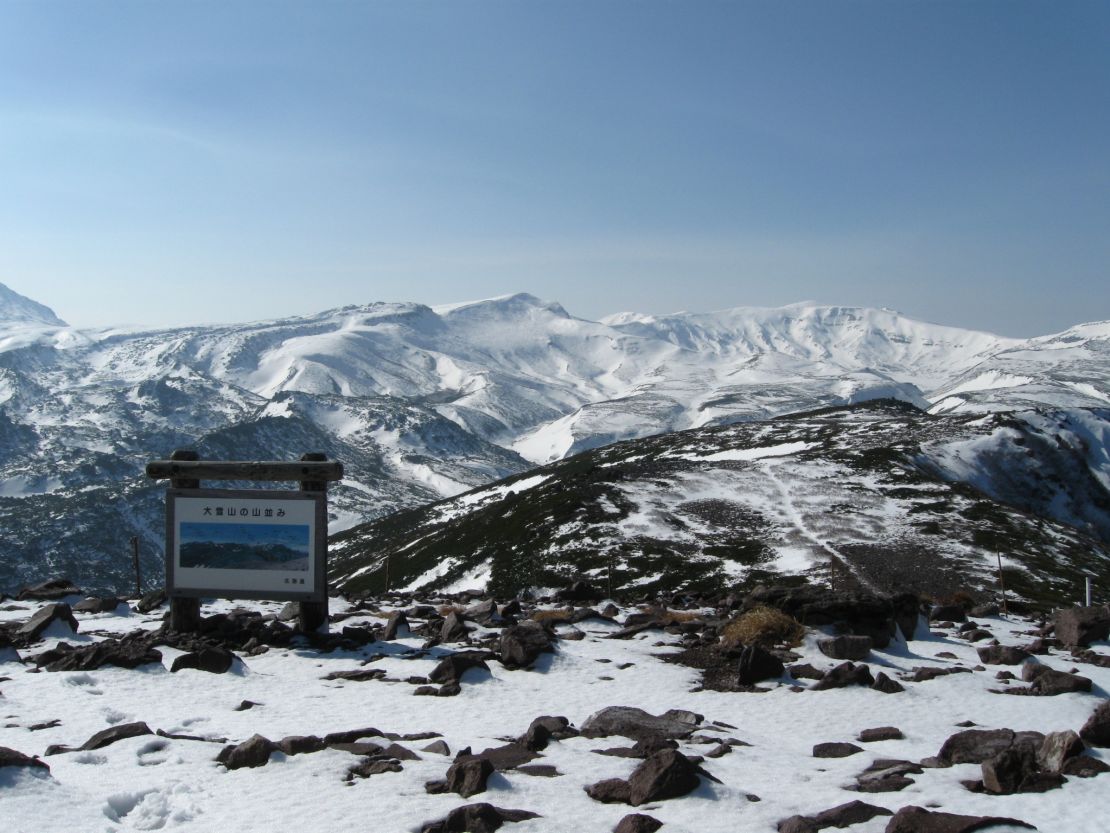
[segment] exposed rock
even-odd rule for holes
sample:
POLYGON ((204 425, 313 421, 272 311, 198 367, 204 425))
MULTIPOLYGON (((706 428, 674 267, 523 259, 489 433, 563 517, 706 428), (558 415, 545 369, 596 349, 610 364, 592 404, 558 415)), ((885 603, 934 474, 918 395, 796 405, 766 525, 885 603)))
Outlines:
POLYGON ((392 641, 397 639, 399 635, 410 635, 408 619, 404 611, 398 610, 391 612, 387 620, 381 639, 385 641, 392 641))
POLYGON ((1057 773, 1040 772, 1037 765, 1037 750, 1025 745, 1018 745, 1005 750, 980 764, 984 789, 991 794, 1009 794, 1023 792, 1041 792, 1063 785, 1064 779, 1057 773))
POLYGON ((1105 700, 1100 703, 1079 732, 1081 738, 1092 746, 1101 747, 1110 747, 1110 700, 1105 700))
POLYGON ((936 605, 931 609, 929 617, 930 622, 940 622, 944 621, 959 622, 967 621, 967 614, 964 608, 959 605, 936 605))
POLYGON ((47 764, 36 757, 31 757, 11 748, 0 746, 0 768, 9 767, 18 767, 38 769, 42 769, 49 772, 50 768, 47 764))
POLYGON ((496 770, 488 759, 469 756, 452 762, 444 780, 428 782, 424 787, 429 793, 453 792, 467 798, 485 791, 489 776, 496 770))
POLYGON ((499 771, 506 771, 528 763, 538 757, 537 753, 518 743, 511 743, 483 750, 475 756, 489 761, 493 768, 499 771))
POLYGON ((1103 606, 1099 607, 1075 607, 1056 611, 1054 619, 1055 635, 1063 645, 1089 647, 1092 641, 1110 638, 1110 607, 1103 606))
POLYGON ((84 595, 82 591, 69 580, 64 578, 56 578, 39 584, 23 588, 16 597, 19 601, 31 600, 56 601, 71 595, 84 595))
POLYGON ((782 660, 758 645, 745 646, 740 653, 738 665, 738 682, 742 685, 752 685, 757 682, 769 679, 776 679, 782 676, 785 670, 782 660))
POLYGON ((603 803, 621 803, 626 804, 630 803, 630 785, 627 780, 616 778, 610 778, 585 787, 586 792, 593 800, 603 803))
POLYGON ((154 734, 145 722, 139 721, 110 727, 94 734, 79 749, 85 751, 99 749, 128 738, 154 734))
POLYGON ((854 664, 850 662, 845 662, 827 671, 822 677, 811 689, 815 691, 825 690, 853 685, 872 686, 875 681, 868 666, 864 664, 854 664))
POLYGON ((131 669, 152 663, 161 663, 162 653, 150 646, 149 638, 142 634, 135 636, 130 634, 120 640, 108 639, 76 648, 66 643, 59 643, 55 648, 37 655, 32 660, 49 672, 70 671, 90 671, 108 665, 131 669))
POLYGON ((818 639, 817 646, 822 653, 833 659, 839 660, 862 661, 869 655, 873 644, 871 637, 864 635, 840 635, 835 637, 818 639))
POLYGON ((346 730, 337 732, 329 733, 324 736, 324 741, 327 746, 333 747, 339 744, 353 743, 368 737, 384 737, 384 733, 378 729, 373 727, 351 730, 346 730))
POLYGON ((790 675, 796 679, 803 679, 820 680, 824 673, 815 668, 812 664, 806 663, 801 663, 789 666, 786 670, 789 671, 790 675))
POLYGON ((459 683, 466 672, 472 669, 479 668, 488 672, 489 668, 485 660, 491 656, 484 652, 457 652, 444 657, 435 667, 428 676, 431 682, 441 684, 459 683))
POLYGON ((423 826, 420 833, 491 833, 501 828, 505 822, 513 823, 535 818, 540 818, 538 814, 528 811, 499 808, 487 803, 479 803, 459 807, 451 811, 446 818, 423 826))
POLYGON ((550 634, 541 623, 531 620, 527 620, 519 624, 504 629, 501 634, 499 646, 501 662, 508 668, 514 669, 529 667, 542 653, 552 651, 553 647, 550 634))
POLYGON ((27 642, 39 640, 46 629, 56 622, 66 625, 74 634, 79 630, 79 625, 73 614, 69 605, 64 603, 51 603, 43 606, 26 622, 16 629, 16 635, 27 642))
POLYGON ((1031 654, 1019 647, 1003 645, 990 645, 976 648, 980 661, 986 664, 1005 665, 1018 665, 1031 659, 1031 654))
POLYGON ((634 807, 648 802, 680 797, 692 792, 699 786, 700 782, 696 765, 678 751, 671 749, 664 749, 652 755, 636 768, 629 778, 629 801, 634 807))
POLYGON ((306 736, 289 736, 284 738, 277 743, 277 749, 288 756, 318 752, 327 747, 323 739, 313 735, 306 736))
POLYGON ((878 816, 894 814, 886 808, 855 800, 818 813, 814 818, 818 828, 834 827, 841 828, 863 823, 878 816))
MULTIPOLYGON (((743 601, 742 611, 761 606, 773 607, 792 616, 804 625, 814 627, 832 625, 841 633, 871 636, 875 647, 886 648, 895 633, 895 604, 891 598, 862 592, 840 592, 814 587, 796 587, 776 586, 756 589, 743 601)), ((905 615, 904 601, 899 604, 899 616, 905 615)))
POLYGON ((867 743, 889 740, 899 740, 904 738, 903 732, 896 727, 889 726, 866 729, 861 731, 857 738, 860 742, 867 743))
POLYGON ((1110 771, 1110 766, 1100 760, 1087 755, 1081 754, 1066 760, 1060 772, 1065 775, 1087 778, 1110 771))
POLYGON ((447 743, 442 740, 437 740, 426 746, 421 748, 421 751, 440 755, 449 756, 451 753, 450 748, 447 743))
POLYGON ((171 672, 176 672, 187 669, 194 669, 216 674, 226 673, 232 666, 235 657, 233 653, 224 648, 214 647, 207 647, 198 651, 186 653, 179 656, 172 662, 171 672))
POLYGON ((349 766, 345 780, 351 781, 355 778, 368 778, 372 776, 389 772, 399 772, 403 770, 401 763, 397 760, 385 758, 368 758, 350 767, 349 766))
POLYGON ((570 727, 568 719, 564 717, 541 716, 534 719, 523 736, 517 741, 528 750, 537 751, 544 749, 552 738, 563 739, 577 735, 577 731, 570 727))
POLYGON ((863 749, 855 744, 844 742, 825 742, 814 745, 812 749, 812 756, 818 758, 841 758, 850 756, 863 751, 863 749))
POLYGON ((952 735, 945 741, 937 755, 942 764, 981 763, 1016 745, 1027 746, 1037 750, 1045 737, 1039 732, 1016 732, 1006 728, 993 730, 970 729, 952 735))
POLYGON ((465 641, 468 635, 468 631, 464 623, 465 621, 462 615, 455 611, 453 611, 444 618, 439 635, 439 642, 444 643, 458 642, 465 641))
POLYGON ((1032 682, 1029 688, 1030 693, 1042 696, 1051 696, 1074 692, 1089 692, 1093 689, 1091 679, 1078 675, 1046 668, 1044 672, 1040 673, 1032 682))
POLYGON ((885 693, 899 693, 905 690, 901 684, 887 676, 885 672, 879 672, 870 688, 885 693))
POLYGON ((650 816, 643 814, 629 814, 622 818, 614 829, 612 833, 654 833, 662 826, 662 822, 650 816))
POLYGON ((636 740, 660 738, 677 739, 689 737, 695 730, 701 721, 692 719, 700 717, 687 712, 670 711, 660 716, 654 716, 638 708, 623 706, 611 706, 594 713, 582 725, 580 731, 584 737, 593 738, 619 735, 636 740))
POLYGON ((149 614, 163 605, 167 603, 167 596, 164 588, 159 588, 148 592, 141 597, 136 605, 136 610, 142 614, 149 614))
POLYGON ((779 821, 776 826, 777 833, 816 833, 820 830, 815 819, 811 817, 799 815, 794 815, 779 821))
POLYGON ((1057 773, 1061 772, 1067 760, 1083 753, 1085 745, 1076 732, 1070 730, 1047 733, 1036 755, 1037 764, 1040 768, 1048 772, 1057 773))
POLYGON ((266 765, 272 752, 277 751, 278 747, 275 743, 259 734, 255 734, 245 741, 237 745, 226 746, 217 757, 217 761, 225 765, 229 770, 259 767, 266 765))
POLYGON ((856 789, 861 792, 875 793, 899 791, 913 784, 912 780, 905 776, 912 774, 920 774, 924 771, 921 765, 908 761, 892 759, 877 759, 856 777, 857 782, 856 789))
POLYGON ((576 581, 567 587, 557 592, 556 597, 559 601, 568 602, 595 602, 600 601, 603 597, 602 593, 591 585, 584 581, 576 581))
POLYGON ((72 609, 74 613, 85 613, 90 614, 111 613, 115 612, 118 607, 127 602, 117 597, 89 597, 75 604, 72 609))
POLYGON ((958 673, 971 673, 970 669, 960 666, 954 667, 913 667, 910 679, 914 682, 926 682, 940 677, 958 673))
POLYGON ((900 809, 886 826, 885 833, 970 833, 988 828, 995 825, 1008 825, 1030 829, 1037 829, 1030 824, 1011 818, 966 816, 940 812, 933 812, 917 806, 908 806, 900 809))

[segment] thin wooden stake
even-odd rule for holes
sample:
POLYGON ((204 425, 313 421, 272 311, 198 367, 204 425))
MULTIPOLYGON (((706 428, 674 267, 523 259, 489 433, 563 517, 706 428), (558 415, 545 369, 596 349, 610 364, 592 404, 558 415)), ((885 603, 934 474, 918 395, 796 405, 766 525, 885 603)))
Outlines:
POLYGON ((996 555, 998 566, 998 577, 1002 598, 1001 609, 1004 614, 1008 613, 1006 592, 1004 583, 1003 576, 1000 552, 996 550, 996 555))
POLYGON ((139 557, 139 540, 137 536, 132 536, 130 541, 132 552, 135 577, 135 585, 136 597, 142 597, 140 564, 139 557))

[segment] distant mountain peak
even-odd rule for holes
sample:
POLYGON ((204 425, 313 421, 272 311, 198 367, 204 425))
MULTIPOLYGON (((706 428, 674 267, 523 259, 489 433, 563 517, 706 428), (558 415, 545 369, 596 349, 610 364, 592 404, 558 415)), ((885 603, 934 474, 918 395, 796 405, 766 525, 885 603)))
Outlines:
POLYGON ((54 313, 52 309, 12 290, 0 282, 0 324, 13 324, 55 326, 64 327, 68 325, 54 313))

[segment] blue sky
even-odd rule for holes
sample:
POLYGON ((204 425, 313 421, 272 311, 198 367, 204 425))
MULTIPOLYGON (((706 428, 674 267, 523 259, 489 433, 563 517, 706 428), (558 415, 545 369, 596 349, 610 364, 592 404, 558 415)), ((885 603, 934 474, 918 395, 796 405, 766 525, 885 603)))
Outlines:
POLYGON ((125 322, 155 326, 257 319, 383 299, 441 303, 528 291, 589 319, 624 310, 661 313, 799 301, 893 307, 918 318, 1016 335, 1042 334, 1110 315, 1110 4, 1094 2, 862 2, 322 2, 0 2, 0 280, 81 327, 125 322))

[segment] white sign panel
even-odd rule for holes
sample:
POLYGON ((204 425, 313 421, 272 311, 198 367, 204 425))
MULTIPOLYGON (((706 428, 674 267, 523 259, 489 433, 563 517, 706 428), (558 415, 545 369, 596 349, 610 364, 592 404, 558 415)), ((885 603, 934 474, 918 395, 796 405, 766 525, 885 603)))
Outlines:
POLYGON ((167 495, 167 581, 172 596, 207 595, 231 598, 264 598, 298 600, 319 600, 325 598, 326 522, 323 496, 315 493, 259 490, 170 490, 167 495))

